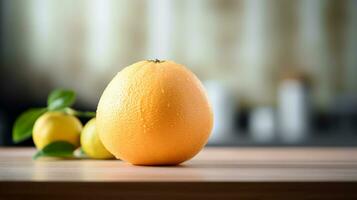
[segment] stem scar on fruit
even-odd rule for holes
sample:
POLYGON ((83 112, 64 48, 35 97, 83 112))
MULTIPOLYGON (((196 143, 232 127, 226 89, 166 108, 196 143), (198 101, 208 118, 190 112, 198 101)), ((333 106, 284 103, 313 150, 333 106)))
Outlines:
POLYGON ((153 59, 149 59, 151 60, 147 60, 148 62, 161 63, 165 62, 165 60, 153 59))

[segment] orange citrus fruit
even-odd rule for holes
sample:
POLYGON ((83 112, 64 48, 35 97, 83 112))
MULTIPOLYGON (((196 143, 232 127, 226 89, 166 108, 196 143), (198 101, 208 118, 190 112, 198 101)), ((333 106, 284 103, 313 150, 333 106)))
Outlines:
POLYGON ((212 128, 213 122, 213 114, 203 87, 198 78, 190 71, 182 65, 169 61, 150 60, 146 61, 141 61, 127 67, 118 73, 108 85, 101 96, 97 109, 97 126, 100 138, 106 148, 116 157, 136 165, 175 165, 190 159, 200 151, 206 143, 212 128))

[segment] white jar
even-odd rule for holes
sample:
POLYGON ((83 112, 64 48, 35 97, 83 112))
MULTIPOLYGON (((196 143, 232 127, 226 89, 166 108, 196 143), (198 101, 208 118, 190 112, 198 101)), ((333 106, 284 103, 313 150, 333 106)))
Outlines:
POLYGON ((278 107, 279 129, 280 137, 283 141, 291 143, 298 142, 304 139, 307 135, 309 131, 310 115, 310 109, 309 90, 306 84, 302 80, 296 79, 284 79, 281 83, 278 90, 278 107))
POLYGON ((218 81, 207 81, 204 83, 208 96, 208 97, 212 107, 214 115, 214 124, 213 129, 211 135, 209 139, 209 143, 214 144, 219 144, 230 139, 232 137, 234 130, 234 119, 236 108, 236 102, 234 99, 232 94, 228 88, 222 83, 218 81))
POLYGON ((270 142, 276 137, 276 123, 275 110, 271 107, 258 107, 253 109, 250 115, 249 124, 249 130, 253 137, 254 141, 261 143, 270 142))

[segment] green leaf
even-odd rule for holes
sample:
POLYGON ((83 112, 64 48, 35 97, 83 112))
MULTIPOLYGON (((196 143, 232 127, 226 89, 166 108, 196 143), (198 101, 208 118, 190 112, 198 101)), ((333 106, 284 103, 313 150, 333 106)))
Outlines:
POLYGON ((82 147, 80 147, 79 152, 79 156, 82 157, 87 157, 87 155, 84 151, 82 147))
POLYGON ((59 110, 68 107, 72 106, 75 101, 76 97, 76 95, 74 91, 70 90, 57 89, 57 90, 52 91, 48 97, 47 102, 47 106, 49 110, 59 110))
POLYGON ((13 142, 18 143, 27 139, 31 137, 32 133, 32 131, 35 121, 43 114, 48 110, 45 108, 34 108, 26 111, 19 116, 16 120, 13 127, 12 134, 13 142))
POLYGON ((83 117, 92 118, 96 116, 96 112, 86 111, 82 111, 76 110, 72 108, 65 108, 64 111, 68 114, 73 115, 79 117, 83 117))
POLYGON ((74 145, 68 142, 64 141, 56 141, 51 143, 46 146, 41 150, 36 153, 33 157, 33 159, 36 159, 40 157, 63 157, 68 158, 73 157, 73 153, 76 148, 74 145))
POLYGON ((92 118, 96 116, 96 112, 86 111, 83 112, 81 111, 76 110, 76 111, 75 115, 79 117, 83 117, 92 118))

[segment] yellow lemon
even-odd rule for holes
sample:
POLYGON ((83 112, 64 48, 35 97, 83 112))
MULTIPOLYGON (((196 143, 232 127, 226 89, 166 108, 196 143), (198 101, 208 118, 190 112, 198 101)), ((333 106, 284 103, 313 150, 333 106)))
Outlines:
POLYGON ((43 148, 47 145, 55 141, 65 141, 70 143, 77 147, 79 146, 80 134, 82 130, 82 125, 80 121, 75 117, 71 115, 61 112, 47 112, 37 119, 34 125, 33 132, 33 140, 36 146, 39 150, 43 148))
POLYGON ((99 159, 106 159, 113 158, 113 156, 103 145, 98 135, 98 133, 96 127, 96 122, 95 118, 92 118, 84 127, 81 136, 81 145, 83 150, 89 157, 99 159))

